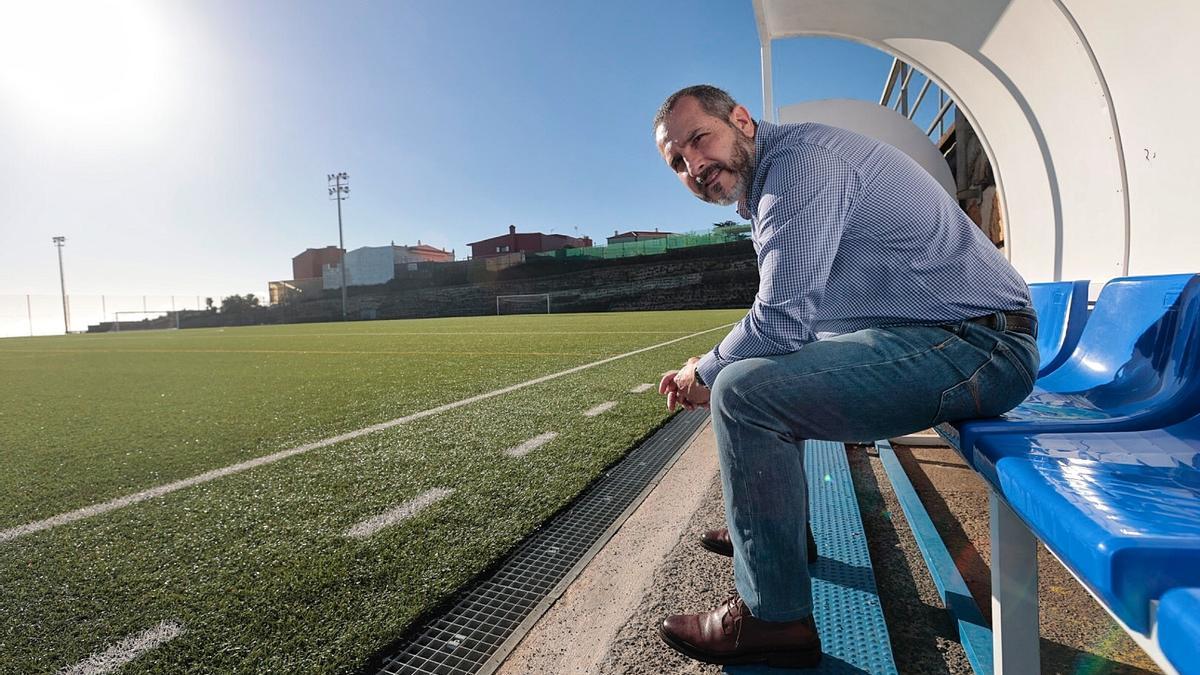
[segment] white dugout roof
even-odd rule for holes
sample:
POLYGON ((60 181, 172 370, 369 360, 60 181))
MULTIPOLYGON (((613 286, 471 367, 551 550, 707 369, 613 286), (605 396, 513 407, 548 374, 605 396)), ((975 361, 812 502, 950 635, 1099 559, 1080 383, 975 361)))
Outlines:
POLYGON ((982 139, 1002 194, 1008 255, 1029 281, 1087 278, 1099 283, 1116 276, 1200 271, 1200 210, 1195 205, 1200 163, 1200 98, 1195 47, 1200 36, 1200 2, 1187 0, 752 0, 762 46, 764 115, 777 118, 772 92, 771 41, 800 36, 835 36, 871 45, 920 69, 950 95, 982 139))

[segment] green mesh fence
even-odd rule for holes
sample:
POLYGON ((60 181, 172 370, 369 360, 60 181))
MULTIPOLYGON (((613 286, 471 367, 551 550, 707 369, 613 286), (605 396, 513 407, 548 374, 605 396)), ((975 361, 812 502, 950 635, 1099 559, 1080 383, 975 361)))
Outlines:
POLYGON ((620 258, 636 256, 661 254, 673 249, 729 243, 746 237, 742 233, 735 231, 700 233, 674 234, 664 237, 600 246, 564 249, 528 254, 533 256, 563 258, 620 258))

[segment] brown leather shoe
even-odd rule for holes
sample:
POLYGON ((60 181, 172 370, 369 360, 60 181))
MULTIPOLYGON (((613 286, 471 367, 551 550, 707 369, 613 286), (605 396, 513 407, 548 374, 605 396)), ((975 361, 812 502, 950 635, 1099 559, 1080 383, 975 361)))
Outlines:
POLYGON ((661 623, 659 629, 660 635, 667 644, 691 658, 708 663, 726 665, 763 663, 771 667, 794 668, 812 668, 819 664, 822 656, 820 640, 811 617, 791 622, 766 622, 753 617, 740 597, 735 594, 714 610, 698 614, 670 616, 661 623))
MULTIPOLYGON (((704 532, 700 538, 701 546, 712 552, 729 557, 733 557, 733 548, 727 527, 704 532)), ((810 525, 806 529, 807 551, 807 561, 810 565, 818 560, 818 548, 810 525)))

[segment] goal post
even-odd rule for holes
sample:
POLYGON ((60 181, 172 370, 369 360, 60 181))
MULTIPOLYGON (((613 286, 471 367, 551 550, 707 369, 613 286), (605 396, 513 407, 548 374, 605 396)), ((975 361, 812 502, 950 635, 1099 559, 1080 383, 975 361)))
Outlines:
POLYGON ((140 310, 136 311, 114 311, 113 332, 121 332, 122 316, 125 316, 128 323, 144 324, 131 329, 138 330, 173 329, 180 329, 180 312, 176 310, 151 310, 145 311, 140 310))
POLYGON ((535 294, 496 295, 496 315, 508 314, 551 313, 551 302, 549 293, 535 294))

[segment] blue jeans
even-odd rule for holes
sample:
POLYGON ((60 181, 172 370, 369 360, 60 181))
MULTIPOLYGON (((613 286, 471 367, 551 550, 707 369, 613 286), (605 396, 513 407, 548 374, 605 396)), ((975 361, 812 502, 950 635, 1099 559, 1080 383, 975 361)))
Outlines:
POLYGON ((792 621, 812 614, 811 583, 806 561, 805 526, 809 517, 803 453, 805 439, 865 442, 907 434, 947 421, 998 415, 1016 406, 1030 393, 1040 363, 1035 339, 1026 335, 965 322, 946 326, 901 326, 872 328, 813 342, 790 354, 741 360, 722 369, 713 384, 710 404, 719 457, 728 526, 734 549, 735 584, 753 616, 768 621, 792 621))

